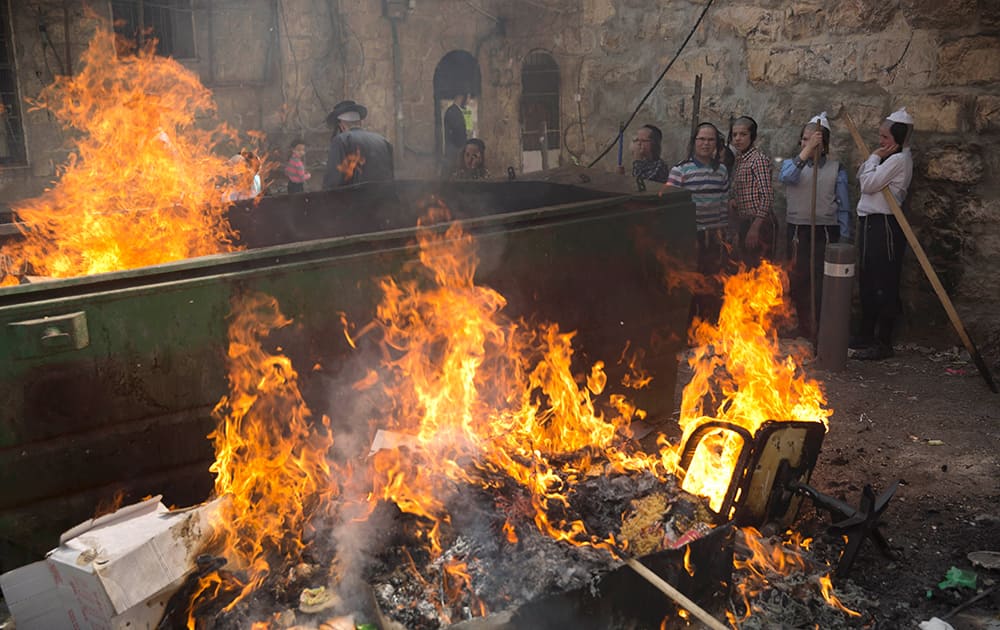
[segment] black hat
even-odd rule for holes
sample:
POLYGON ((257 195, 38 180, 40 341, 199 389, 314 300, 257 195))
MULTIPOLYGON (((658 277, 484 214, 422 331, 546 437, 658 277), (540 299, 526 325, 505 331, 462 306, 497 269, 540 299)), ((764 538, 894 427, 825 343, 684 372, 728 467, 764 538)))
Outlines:
POLYGON ((367 117, 367 108, 359 104, 352 100, 346 100, 340 102, 335 105, 333 111, 326 117, 326 123, 331 126, 336 126, 338 120, 342 115, 354 112, 359 116, 358 120, 362 120, 367 117))

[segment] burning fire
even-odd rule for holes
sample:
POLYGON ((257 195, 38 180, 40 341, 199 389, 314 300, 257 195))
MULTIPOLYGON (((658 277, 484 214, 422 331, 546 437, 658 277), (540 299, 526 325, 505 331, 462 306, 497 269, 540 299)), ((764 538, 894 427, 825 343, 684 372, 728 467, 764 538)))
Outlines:
MULTIPOLYGON (((801 373, 801 358, 782 352, 778 341, 776 321, 787 314, 787 304, 783 295, 784 276, 780 269, 766 261, 757 268, 726 278, 723 304, 717 325, 707 321, 697 321, 690 334, 695 347, 689 363, 695 373, 683 392, 679 423, 684 433, 681 444, 704 422, 719 420, 747 429, 752 436, 767 421, 806 421, 826 424, 832 410, 824 408, 826 401, 820 384, 801 373)), ((711 507, 718 512, 731 481, 744 440, 736 433, 720 429, 711 432, 701 441, 683 480, 684 490, 709 498, 711 507)), ((668 454, 668 461, 676 463, 679 451, 668 454)))
MULTIPOLYGON (((419 266, 413 268, 417 278, 403 282, 390 278, 382 280, 384 299, 377 311, 377 320, 393 358, 389 366, 394 377, 389 393, 395 404, 391 428, 414 436, 414 445, 407 457, 396 451, 382 451, 376 457, 377 476, 372 497, 393 501, 403 510, 429 519, 428 541, 433 552, 440 552, 439 530, 449 520, 443 501, 456 491, 456 484, 483 483, 473 470, 503 472, 530 493, 537 528, 555 538, 579 545, 613 546, 614 541, 589 534, 581 521, 566 519, 561 512, 574 483, 595 465, 601 472, 645 470, 666 474, 657 457, 626 451, 621 445, 627 430, 627 417, 616 414, 604 415, 594 403, 608 381, 601 362, 593 365, 585 376, 573 373, 573 334, 563 332, 554 324, 535 325, 509 319, 501 313, 507 301, 497 292, 474 282, 477 261, 474 239, 453 222, 444 230, 434 225, 448 218, 445 208, 433 208, 419 228, 419 266)), ((517 540, 512 528, 505 533, 510 540, 517 540)))
MULTIPOLYGON (((482 616, 487 608, 473 591, 473 558, 443 556, 442 537, 449 520, 448 501, 468 485, 491 489, 509 479, 524 494, 533 526, 556 541, 617 551, 625 544, 611 535, 592 532, 567 510, 575 485, 588 476, 643 471, 665 480, 677 466, 677 448, 665 443, 659 453, 645 454, 627 446, 628 423, 635 410, 626 399, 601 400, 607 379, 603 364, 574 365, 573 335, 550 323, 539 324, 506 316, 504 296, 474 281, 478 262, 474 239, 437 206, 418 225, 418 256, 400 277, 380 280, 383 296, 374 321, 352 337, 345 315, 339 315, 351 347, 362 335, 378 335, 385 357, 379 371, 370 370, 352 387, 356 391, 382 387, 392 407, 381 420, 382 428, 395 432, 397 448, 380 450, 369 458, 363 514, 345 508, 338 513, 361 521, 383 500, 418 518, 429 557, 437 559, 439 585, 421 575, 407 550, 410 568, 426 590, 446 593, 440 612, 463 601, 482 616)), ((234 593, 230 608, 260 585, 266 576, 301 561, 308 545, 304 536, 318 516, 339 512, 329 506, 360 500, 343 494, 328 461, 333 443, 328 418, 312 422, 289 358, 263 348, 268 333, 289 324, 273 298, 254 294, 235 300, 230 332, 229 379, 231 392, 215 409, 220 425, 211 436, 216 445, 216 492, 224 497, 215 542, 242 577, 237 590, 216 572, 201 579, 204 594, 234 593)), ((719 325, 699 321, 691 336, 700 345, 690 362, 696 374, 684 392, 681 421, 686 437, 701 423, 716 417, 755 430, 765 421, 775 419, 826 422, 828 415, 818 384, 803 377, 793 356, 781 356, 772 323, 782 307, 781 274, 767 264, 729 279, 719 325)), ((731 481, 737 445, 720 432, 702 445, 684 480, 687 489, 715 499, 731 481)), ((764 581, 768 571, 786 571, 795 566, 796 552, 781 549, 778 555, 760 546, 742 566, 764 581)), ((642 352, 625 350, 618 362, 630 366, 627 386, 646 386, 650 378, 639 366, 642 352)), ((495 535, 513 546, 520 542, 510 510, 495 535)), ((683 563, 689 573, 697 572, 688 550, 683 563)), ((836 597, 823 591, 833 606, 836 597)))
POLYGON ((213 148, 236 137, 225 125, 209 130, 199 129, 199 117, 216 109, 210 91, 201 85, 196 75, 172 59, 155 56, 153 42, 130 55, 109 29, 99 28, 82 58, 82 69, 76 76, 59 78, 41 92, 34 107, 48 110, 72 133, 69 140, 70 154, 55 185, 39 197, 14 205, 23 240, 0 251, 0 259, 8 260, 6 284, 17 283, 12 276, 26 273, 61 278, 127 269, 232 250, 234 234, 223 214, 229 202, 223 200, 237 183, 226 183, 231 174, 227 160, 212 153, 213 148))
MULTIPOLYGON (((754 527, 740 529, 741 539, 738 544, 742 549, 739 555, 744 555, 745 559, 734 558, 734 570, 746 572, 746 579, 736 584, 736 592, 742 599, 746 619, 755 611, 751 600, 762 592, 774 578, 795 573, 815 573, 817 569, 825 572, 829 567, 816 567, 814 562, 803 552, 808 550, 812 541, 808 538, 804 539, 796 532, 786 532, 786 536, 777 542, 768 541, 754 527)), ((815 584, 824 600, 832 607, 852 617, 860 617, 861 613, 845 607, 834 592, 829 572, 815 578, 815 584)), ((731 616, 730 621, 735 625, 735 619, 731 616)))
POLYGON ((336 167, 337 171, 343 174, 343 181, 348 184, 352 182, 357 169, 365 164, 365 159, 362 155, 360 149, 356 149, 354 152, 347 154, 343 160, 336 167))
POLYGON ((302 539, 312 519, 336 497, 339 491, 327 458, 333 443, 328 417, 314 423, 298 388, 297 374, 287 357, 264 350, 263 341, 271 331, 292 323, 282 315, 275 299, 258 293, 236 299, 230 328, 229 363, 230 394, 215 407, 220 426, 209 436, 215 442, 216 460, 210 469, 216 475, 215 494, 226 498, 213 525, 217 542, 232 565, 247 570, 250 577, 237 601, 260 585, 275 563, 294 567, 308 544, 302 539))

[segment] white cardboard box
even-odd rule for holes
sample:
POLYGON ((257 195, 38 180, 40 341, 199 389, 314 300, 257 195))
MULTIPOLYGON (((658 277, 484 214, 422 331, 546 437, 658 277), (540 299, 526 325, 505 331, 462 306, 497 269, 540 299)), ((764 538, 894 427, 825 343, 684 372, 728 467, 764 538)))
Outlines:
POLYGON ((153 630, 161 618, 167 601, 195 565, 195 560, 211 528, 209 519, 216 506, 215 502, 175 511, 167 510, 158 496, 75 526, 60 537, 60 546, 48 553, 45 559, 0 575, 0 586, 19 630, 103 630, 108 629, 153 630))

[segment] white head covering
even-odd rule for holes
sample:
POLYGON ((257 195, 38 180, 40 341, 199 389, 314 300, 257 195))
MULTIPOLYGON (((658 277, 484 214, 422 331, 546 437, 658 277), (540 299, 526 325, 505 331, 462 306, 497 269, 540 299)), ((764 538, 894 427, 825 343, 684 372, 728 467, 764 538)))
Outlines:
POLYGON ((830 131, 830 125, 827 117, 827 113, 828 112, 824 111, 810 119, 809 124, 813 124, 818 123, 822 127, 830 131))
POLYGON ((349 111, 339 115, 337 118, 342 121, 347 122, 356 122, 361 120, 360 114, 356 111, 349 111))
POLYGON ((902 107, 888 116, 886 120, 896 123, 902 123, 908 125, 913 126, 914 122, 912 116, 907 112, 905 107, 902 107))
POLYGON ((911 137, 914 127, 914 122, 912 116, 907 112, 905 107, 901 107, 887 117, 887 120, 894 123, 901 123, 907 126, 906 136, 902 144, 903 144, 904 148, 909 147, 911 137))

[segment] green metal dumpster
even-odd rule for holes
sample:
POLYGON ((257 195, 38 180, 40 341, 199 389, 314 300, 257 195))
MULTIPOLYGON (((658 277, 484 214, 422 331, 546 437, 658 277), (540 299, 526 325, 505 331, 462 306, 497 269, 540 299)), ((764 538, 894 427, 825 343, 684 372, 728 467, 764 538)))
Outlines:
POLYGON ((346 342, 338 313, 361 325, 371 320, 381 296, 376 279, 394 274, 416 257, 415 225, 430 197, 440 200, 477 240, 481 260, 476 281, 499 290, 508 300, 507 314, 558 322, 562 330, 578 330, 574 343, 581 368, 601 359, 608 365, 609 391, 620 381, 616 362, 627 343, 647 349, 644 366, 655 378, 648 391, 627 393, 655 418, 668 419, 672 410, 677 352, 684 340, 690 295, 668 292, 655 250, 662 247, 680 261, 693 258, 694 208, 687 193, 622 195, 542 182, 454 183, 399 182, 311 194, 266 198, 259 204, 234 206, 230 215, 246 250, 126 271, 0 288, 0 572, 20 565, 57 545, 59 532, 93 515, 97 505, 122 492, 126 501, 161 493, 168 504, 185 505, 205 500, 212 487, 211 409, 225 392, 226 319, 234 292, 261 291, 275 296, 295 324, 282 332, 282 346, 299 370, 312 411, 340 419, 351 406, 351 388, 330 388, 356 351, 346 342))

